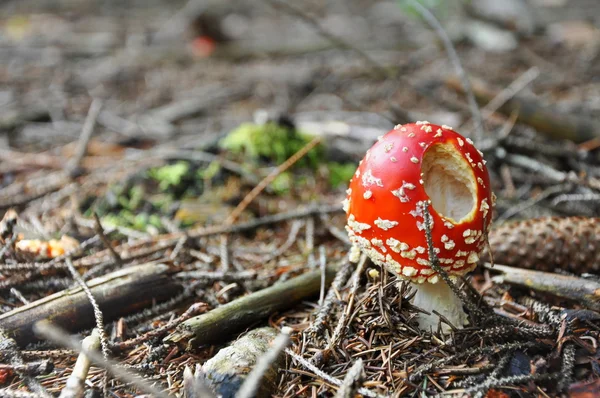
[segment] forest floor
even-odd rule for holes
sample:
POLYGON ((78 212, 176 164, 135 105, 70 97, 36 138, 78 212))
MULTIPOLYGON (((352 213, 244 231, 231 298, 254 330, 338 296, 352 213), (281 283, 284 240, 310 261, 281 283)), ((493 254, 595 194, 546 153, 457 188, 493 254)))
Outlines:
POLYGON ((484 123, 480 127, 442 41, 417 14, 396 1, 251 1, 246 2, 118 1, 88 2, 23 0, 0 3, 0 207, 3 213, 0 255, 0 396, 79 396, 85 386, 64 388, 70 376, 82 379, 90 393, 126 397, 140 394, 206 396, 205 384, 228 397, 245 381, 237 396, 354 396, 430 396, 440 394, 496 397, 549 396, 590 397, 600 395, 600 311, 598 270, 600 254, 600 140, 600 7, 596 1, 506 1, 505 16, 488 9, 494 2, 474 1, 481 9, 444 2, 436 10, 472 83, 484 123), (484 260, 463 286, 471 325, 451 333, 419 331, 410 285, 366 262, 351 265, 341 201, 358 162, 376 139, 397 124, 418 120, 453 126, 484 152, 497 202, 494 212, 496 268, 484 260), (79 339, 88 336, 87 345, 98 352, 89 371, 76 366, 79 339), (269 371, 247 375, 258 359, 269 371), (504 222, 527 220, 504 229, 504 222), (289 160, 296 153, 303 155, 296 164, 289 160))

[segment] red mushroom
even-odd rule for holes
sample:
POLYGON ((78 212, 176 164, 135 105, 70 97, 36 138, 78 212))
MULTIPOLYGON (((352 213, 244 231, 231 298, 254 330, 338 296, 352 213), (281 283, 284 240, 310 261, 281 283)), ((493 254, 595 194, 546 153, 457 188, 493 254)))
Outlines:
MULTIPOLYGON (((398 276, 418 284, 414 304, 427 311, 437 310, 457 327, 462 327, 466 318, 459 300, 444 282, 438 283, 440 276, 432 268, 429 260, 423 212, 424 204, 429 204, 432 225, 431 234, 435 252, 443 269, 451 275, 461 275, 476 268, 490 226, 495 198, 491 191, 489 176, 481 152, 476 149, 470 139, 463 137, 448 126, 440 126, 424 122, 417 122, 413 124, 399 125, 382 137, 367 152, 350 183, 344 205, 347 216, 347 230, 354 247, 367 254, 372 261, 398 276)), ((419 317, 420 326, 427 329, 440 321, 436 315, 419 317)))

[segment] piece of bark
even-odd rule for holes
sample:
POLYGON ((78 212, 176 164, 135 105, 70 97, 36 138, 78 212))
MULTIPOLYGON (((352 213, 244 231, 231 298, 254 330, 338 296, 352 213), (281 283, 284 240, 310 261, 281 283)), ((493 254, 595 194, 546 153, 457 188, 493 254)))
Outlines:
MULTIPOLYGON (((178 342, 190 339, 190 343, 194 345, 208 344, 223 340, 253 323, 267 317, 274 312, 289 308, 301 301, 309 298, 318 294, 321 286, 321 270, 313 270, 302 275, 239 298, 222 306, 216 308, 209 312, 190 319, 179 325, 173 333, 165 338, 165 342, 178 342)), ((326 285, 329 285, 337 270, 333 267, 326 267, 326 285)))
MULTIPOLYGON (((101 277, 90 280, 87 284, 104 315, 105 321, 110 321, 129 314, 137 312, 158 302, 166 301, 182 291, 182 286, 171 279, 168 265, 160 263, 149 263, 126 268, 101 277)), ((0 316, 0 328, 5 329, 10 336, 14 338, 21 347, 39 340, 32 331, 34 323, 43 320, 48 320, 70 332, 74 332, 95 327, 95 320, 92 307, 86 295, 80 287, 74 287, 56 293, 13 310, 0 316)))
MULTIPOLYGON (((549 106, 546 106, 533 99, 527 99, 520 97, 513 97, 505 102, 497 111, 503 114, 509 116, 517 111, 517 121, 535 128, 539 132, 556 139, 565 139, 580 143, 600 137, 600 126, 591 119, 587 117, 561 113, 549 106)), ((482 82, 474 80, 472 86, 477 102, 482 105, 486 104, 496 97, 497 92, 489 88, 482 82)), ((451 77, 446 79, 446 84, 451 88, 459 92, 463 92, 462 86, 456 77, 451 77)))
MULTIPOLYGON (((598 273, 600 265, 600 218, 572 217, 546 217, 542 218, 517 221, 510 221, 493 227, 489 234, 489 242, 493 253, 494 261, 506 265, 550 272, 559 269, 575 273, 598 273)), ((486 252, 483 256, 484 260, 489 261, 489 256, 486 252)))
POLYGON ((600 311, 600 284, 597 280, 591 279, 586 279, 574 276, 529 270, 501 265, 495 265, 491 267, 488 262, 485 267, 502 275, 493 276, 493 280, 497 283, 507 283, 527 287, 537 291, 551 294, 560 297, 575 301, 586 307, 595 311, 600 311))
MULTIPOLYGON (((204 363, 202 367, 205 382, 217 395, 223 398, 234 398, 236 394, 250 372, 254 367, 260 357, 266 354, 279 331, 271 327, 262 327, 251 331, 228 346, 222 349, 212 358, 204 363)), ((277 383, 278 370, 282 365, 282 355, 272 364, 262 379, 260 387, 257 392, 257 397, 270 397, 276 389, 277 383)))

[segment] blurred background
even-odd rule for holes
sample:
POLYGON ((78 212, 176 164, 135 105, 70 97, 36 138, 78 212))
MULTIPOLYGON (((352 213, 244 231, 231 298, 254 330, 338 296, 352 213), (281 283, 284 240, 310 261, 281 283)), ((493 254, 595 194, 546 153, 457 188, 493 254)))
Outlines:
MULTIPOLYGON (((35 184, 31 170, 61 170, 75 154, 86 117, 92 112, 93 136, 85 157, 74 165, 88 171, 113 165, 116 160, 161 157, 157 149, 170 147, 169 161, 177 158, 172 151, 197 149, 219 154, 218 141, 246 121, 261 125, 270 120, 327 138, 329 158, 337 162, 355 164, 376 138, 396 124, 423 119, 456 127, 462 134, 474 138, 490 160, 490 171, 501 200, 500 211, 508 219, 527 209, 531 214, 597 214, 599 127, 595 124, 600 114, 600 4, 594 0, 429 0, 421 2, 436 16, 445 32, 440 37, 411 1, 284 1, 280 0, 224 1, 24 1, 3 1, 0 6, 0 155, 5 163, 0 185, 5 188, 17 181, 22 185, 4 192, 5 208, 14 205, 13 192, 26 193, 52 181, 45 173, 35 184), (465 93, 455 61, 459 60, 470 78, 484 124, 480 126, 465 93), (514 206, 536 197, 536 205, 515 211, 514 206), (448 39, 457 50, 457 58, 447 55, 448 39)), ((338 177, 338 183, 350 177, 350 166, 338 177)))

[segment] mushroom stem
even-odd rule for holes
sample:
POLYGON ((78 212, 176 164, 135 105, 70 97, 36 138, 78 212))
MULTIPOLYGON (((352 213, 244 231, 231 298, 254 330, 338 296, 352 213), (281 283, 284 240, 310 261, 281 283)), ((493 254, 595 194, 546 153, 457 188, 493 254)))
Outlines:
MULTIPOLYGON (((422 330, 429 330, 436 331, 440 318, 432 312, 434 310, 448 320, 451 324, 457 328, 462 328, 465 324, 467 320, 466 312, 464 312, 461 300, 456 296, 448 285, 443 280, 435 284, 428 283, 414 284, 416 291, 412 304, 430 313, 430 315, 420 313, 417 318, 419 325, 422 330)), ((449 332, 452 328, 443 322, 441 328, 443 332, 449 332)))

